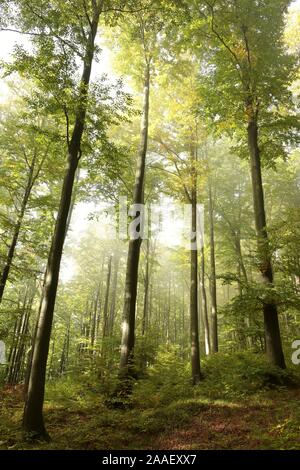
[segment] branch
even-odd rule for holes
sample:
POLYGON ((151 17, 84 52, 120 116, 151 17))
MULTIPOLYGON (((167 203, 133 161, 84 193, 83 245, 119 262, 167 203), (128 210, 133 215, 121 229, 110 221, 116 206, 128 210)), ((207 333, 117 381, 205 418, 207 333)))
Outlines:
POLYGON ((92 22, 89 15, 87 9, 86 2, 87 1, 83 0, 83 6, 85 13, 85 15, 89 24, 90 28, 92 28, 92 22))
POLYGON ((50 27, 50 32, 51 30, 52 34, 42 33, 38 33, 31 31, 23 31, 11 28, 0 28, 0 32, 12 32, 20 34, 25 35, 36 37, 54 37, 70 48, 74 52, 83 60, 83 56, 80 52, 73 44, 54 33, 50 27))
POLYGON ((49 142, 45 152, 42 158, 35 174, 32 178, 31 188, 30 188, 31 190, 40 173, 44 163, 49 153, 49 148, 50 150, 51 143, 49 142))
POLYGON ((234 63, 238 66, 239 70, 240 77, 242 82, 244 83, 242 72, 242 67, 238 58, 234 51, 231 48, 219 33, 215 27, 215 15, 213 7, 214 6, 208 3, 210 2, 206 2, 211 11, 211 30, 227 50, 232 57, 233 59, 233 63, 234 63))
POLYGON ((181 182, 183 186, 183 188, 189 202, 192 202, 192 198, 184 182, 181 171, 180 171, 176 161, 174 161, 174 164, 177 172, 180 178, 181 182))
POLYGON ((25 149, 24 145, 21 145, 21 147, 26 163, 29 169, 31 168, 31 164, 29 162, 25 149))
MULTIPOLYGON (((191 197, 187 188, 184 182, 181 170, 179 168, 177 162, 173 159, 171 160, 175 167, 179 178, 182 184, 183 188, 188 200, 191 201, 191 197)), ((179 160, 182 162, 184 161, 179 155, 179 154, 172 149, 160 139, 155 140, 162 145, 167 151, 174 154, 177 158, 179 160)))
POLYGON ((66 105, 62 105, 66 120, 66 134, 68 149, 70 146, 69 129, 69 119, 68 110, 66 105))

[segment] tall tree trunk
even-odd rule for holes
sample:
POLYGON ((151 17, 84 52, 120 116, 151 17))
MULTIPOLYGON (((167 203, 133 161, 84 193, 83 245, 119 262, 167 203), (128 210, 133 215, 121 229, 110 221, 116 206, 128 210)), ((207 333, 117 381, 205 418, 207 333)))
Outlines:
MULTIPOLYGON (((120 374, 125 376, 129 373, 133 363, 133 357, 135 338, 135 327, 136 305, 138 273, 140 250, 142 240, 140 237, 135 239, 130 239, 129 244, 127 262, 125 285, 125 293, 122 332, 120 368, 120 374)), ((150 81, 150 65, 148 62, 145 68, 144 97, 142 118, 141 127, 140 148, 138 157, 133 198, 133 204, 143 204, 144 200, 144 187, 145 169, 148 139, 149 109, 150 81)))
POLYGON ((199 331, 198 304, 198 259, 197 236, 197 171, 195 166, 196 162, 196 158, 194 154, 192 156, 192 170, 191 174, 192 180, 191 199, 190 197, 192 213, 191 228, 194 237, 191 241, 191 248, 190 257, 191 261, 190 272, 190 325, 191 347, 191 358, 192 380, 193 384, 195 385, 199 383, 201 379, 200 360, 199 331))
POLYGON ((62 351, 61 355, 59 372, 61 376, 65 373, 68 362, 69 352, 70 336, 71 320, 71 316, 70 314, 68 322, 64 339, 62 351))
MULTIPOLYGON (((266 221, 263 186, 262 182, 260 153, 258 143, 258 127, 255 117, 249 120, 248 129, 248 143, 250 156, 253 198, 256 230, 258 246, 259 267, 261 283, 267 286, 272 286, 273 282, 273 273, 271 261, 271 256, 269 250, 269 240, 266 225, 266 221)), ((276 303, 271 301, 264 304, 263 308, 266 345, 266 352, 270 363, 285 369, 285 361, 282 347, 277 308, 276 303)))
MULTIPOLYGON (((39 306, 34 332, 31 343, 30 349, 28 353, 28 358, 26 368, 24 384, 24 396, 27 396, 30 374, 34 349, 39 320, 41 308, 42 307, 44 290, 47 277, 47 266, 44 274, 41 297, 40 299, 39 306)), ((65 238, 66 238, 68 232, 70 227, 73 211, 74 211, 76 195, 76 190, 73 192, 69 211, 66 225, 65 238)), ((76 172, 75 181, 76 184, 79 180, 79 168, 76 172)))
POLYGON ((144 298, 143 307, 142 328, 142 336, 146 335, 145 334, 146 329, 148 320, 148 303, 149 283, 149 247, 150 243, 148 238, 146 244, 146 265, 145 269, 144 290, 144 298))
MULTIPOLYGON (((108 265, 106 288, 105 298, 103 316, 103 330, 102 339, 106 339, 105 338, 108 334, 108 322, 109 318, 108 317, 109 297, 110 289, 111 274, 112 258, 112 254, 109 258, 108 265)), ((102 346, 102 353, 104 352, 104 348, 102 346)))
POLYGON ((165 315, 165 323, 166 339, 167 345, 170 341, 171 336, 170 331, 170 323, 171 303, 171 284, 172 278, 170 274, 170 277, 168 281, 168 301, 165 306, 166 307, 164 311, 165 315))
POLYGON ((96 328, 95 337, 96 341, 99 337, 99 333, 101 317, 102 305, 103 298, 102 300, 103 295, 103 291, 104 277, 105 257, 103 257, 99 284, 97 294, 98 299, 97 306, 96 328))
POLYGON ((183 286, 182 297, 182 306, 181 319, 182 335, 181 340, 182 338, 182 357, 184 357, 185 348, 186 344, 185 340, 186 336, 185 331, 185 289, 183 286))
POLYGON ((209 218, 210 240, 210 285, 211 307, 211 348, 213 353, 218 352, 218 335, 217 312, 217 302, 216 279, 215 254, 215 248, 214 225, 214 211, 212 193, 211 183, 209 183, 209 218))
POLYGON ((114 257, 113 277, 112 280, 112 292, 110 309, 109 320, 109 336, 113 336, 114 327, 116 314, 116 304, 117 294, 118 274, 119 264, 120 258, 118 253, 116 253, 114 257))
POLYGON ((48 438, 44 423, 43 409, 46 369, 56 295, 59 276, 60 265, 65 237, 68 217, 72 199, 72 193, 76 171, 81 153, 81 142, 85 124, 88 90, 94 53, 94 46, 99 20, 101 2, 94 7, 92 23, 85 55, 83 71, 80 86, 80 94, 75 122, 68 150, 68 158, 63 183, 59 208, 47 266, 47 275, 43 293, 43 297, 36 337, 29 380, 27 397, 24 410, 23 421, 23 430, 32 437, 48 438))
POLYGON ((201 252, 201 261, 200 280, 201 298, 202 316, 204 329, 205 351, 206 355, 209 355, 211 353, 210 334, 209 324, 208 317, 207 298, 205 284, 205 265, 204 250, 204 246, 202 243, 201 252))

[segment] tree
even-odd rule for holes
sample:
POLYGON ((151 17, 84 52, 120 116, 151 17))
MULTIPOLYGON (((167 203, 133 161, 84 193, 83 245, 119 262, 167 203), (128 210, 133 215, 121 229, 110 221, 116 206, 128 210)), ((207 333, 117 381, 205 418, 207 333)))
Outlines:
POLYGON ((158 53, 158 34, 162 27, 161 21, 154 12, 146 11, 130 18, 129 24, 123 25, 119 41, 122 45, 120 61, 123 57, 122 69, 131 75, 138 88, 143 87, 143 99, 141 117, 140 138, 132 199, 133 210, 130 216, 132 226, 137 225, 135 234, 130 233, 127 261, 124 303, 121 349, 120 366, 120 376, 126 377, 133 374, 133 360, 135 337, 136 306, 137 294, 139 262, 141 246, 144 231, 141 207, 144 203, 144 195, 146 160, 148 145, 149 111, 150 87, 151 79, 158 53), (130 65, 128 61, 128 49, 135 47, 135 52, 130 58, 130 65), (134 67, 132 67, 132 56, 135 60, 134 67), (139 224, 137 217, 141 218, 139 224), (126 58, 123 56, 126 50, 126 58))
POLYGON ((212 333, 212 352, 218 352, 218 336, 217 313, 217 302, 216 279, 216 274, 215 251, 215 247, 214 224, 214 204, 212 192, 212 187, 209 181, 209 186, 208 190, 209 194, 208 201, 209 199, 209 220, 210 242, 210 268, 211 266, 210 278, 211 307, 212 333))
POLYGON ((47 159, 53 159, 53 152, 58 150, 58 141, 60 138, 54 130, 53 123, 41 123, 39 119, 32 115, 30 109, 22 109, 22 102, 20 102, 16 111, 11 111, 4 115, 2 121, 0 130, 1 134, 0 146, 4 160, 4 164, 2 167, 2 176, 4 185, 9 193, 13 188, 13 193, 14 204, 17 210, 15 223, 13 225, 11 239, 8 245, 8 250, 1 273, 0 286, 0 303, 1 303, 13 261, 23 221, 34 185, 37 183, 47 159), (11 186, 19 184, 19 187, 9 188, 7 182, 12 181, 11 186), (17 183, 19 174, 21 174, 21 181, 17 183))
POLYGON ((64 14, 57 10, 55 2, 50 5, 44 1, 43 5, 35 2, 28 6, 26 2, 19 1, 17 23, 21 23, 21 30, 33 35, 37 54, 31 56, 22 49, 17 50, 17 58, 15 67, 24 74, 30 69, 29 73, 42 82, 43 92, 48 91, 52 100, 52 106, 56 106, 64 112, 66 123, 67 149, 67 160, 54 232, 46 270, 46 276, 42 296, 42 300, 33 354, 23 421, 24 430, 34 437, 47 437, 42 413, 47 361, 54 307, 55 303, 61 259, 69 213, 72 200, 72 194, 75 176, 82 151, 82 145, 84 129, 87 124, 87 110, 89 103, 89 90, 92 66, 96 48, 95 42, 101 13, 103 12, 104 2, 100 0, 88 4, 84 2, 80 4, 81 15, 77 16, 77 9, 72 1, 64 3, 64 14), (76 60, 80 60, 82 65, 82 74, 77 83, 73 75, 76 64, 76 60), (42 64, 44 68, 41 75, 42 64))
MULTIPOLYGON (((257 239, 257 265, 261 283, 266 286, 273 286, 273 273, 266 221, 265 206, 261 167, 263 162, 271 159, 275 152, 283 154, 284 140, 292 138, 295 121, 294 117, 286 118, 284 111, 284 107, 289 107, 291 102, 288 87, 294 73, 293 58, 285 52, 282 40, 284 24, 284 14, 290 2, 279 0, 275 2, 266 0, 257 4, 246 0, 227 2, 221 0, 214 2, 205 1, 199 6, 193 3, 192 10, 198 19, 202 18, 202 32, 207 24, 206 32, 211 40, 211 45, 203 60, 210 73, 202 79, 206 84, 206 109, 213 117, 215 124, 237 132, 242 142, 246 143, 242 133, 246 131, 251 173, 253 201, 257 239), (208 95, 208 88, 217 90, 212 96, 208 95), (280 130, 286 129, 285 137, 280 130)), ((275 301, 270 300, 263 305, 267 355, 270 362, 284 369, 285 363, 281 343, 277 309, 275 301)), ((201 34, 201 30, 191 27, 194 37, 201 34)))
POLYGON ((163 123, 158 120, 155 139, 158 145, 156 152, 168 161, 165 170, 171 177, 171 194, 174 195, 174 187, 178 190, 181 200, 185 200, 191 206, 191 217, 190 264, 190 333, 192 380, 195 385, 201 381, 199 336, 198 301, 198 252, 201 242, 199 234, 202 229, 197 204, 199 200, 199 188, 201 184, 200 176, 204 173, 201 154, 203 150, 202 146, 203 132, 195 107, 196 99, 196 84, 195 63, 192 57, 187 57, 176 63, 173 70, 167 66, 167 72, 161 77, 161 81, 172 78, 172 90, 167 97, 168 101, 172 95, 172 103, 167 103, 159 96, 160 103, 164 103, 166 110, 163 115, 165 120, 163 123), (186 97, 186 89, 191 90, 186 97))

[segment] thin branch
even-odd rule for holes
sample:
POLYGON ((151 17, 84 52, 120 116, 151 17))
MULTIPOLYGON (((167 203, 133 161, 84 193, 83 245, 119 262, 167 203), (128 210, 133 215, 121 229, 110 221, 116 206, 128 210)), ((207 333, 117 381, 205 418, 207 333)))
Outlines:
POLYGON ((218 31, 215 26, 215 14, 213 6, 208 2, 206 2, 206 3, 210 9, 211 13, 211 30, 227 50, 233 59, 233 63, 234 63, 238 66, 240 78, 243 84, 244 82, 242 71, 242 67, 240 62, 236 54, 223 38, 218 31))
POLYGON ((131 194, 131 189, 127 184, 125 180, 119 175, 118 176, 118 177, 122 183, 123 183, 125 187, 129 194, 130 192, 131 194))
POLYGON ((54 37, 58 40, 60 41, 72 50, 82 59, 83 59, 83 54, 80 53, 80 52, 73 44, 54 33, 50 27, 50 32, 51 30, 52 34, 42 33, 38 33, 31 31, 23 31, 11 28, 0 28, 0 32, 13 32, 19 34, 31 36, 36 37, 50 37, 48 38, 54 37))
POLYGON ((29 169, 30 169, 31 165, 29 162, 25 149, 24 145, 21 145, 21 147, 26 163, 29 169))
POLYGON ((70 142, 69 125, 69 119, 68 110, 66 105, 62 105, 66 120, 66 134, 68 149, 70 146, 70 142))
POLYGON ((92 28, 92 22, 87 9, 86 2, 87 1, 83 0, 83 6, 85 13, 85 15, 89 24, 90 28, 92 28))
POLYGON ((51 142, 49 142, 45 152, 38 166, 36 173, 33 175, 32 179, 31 188, 30 188, 31 190, 40 173, 44 163, 49 153, 49 150, 51 146, 51 142))
POLYGON ((174 161, 174 164, 177 172, 180 178, 181 182, 183 186, 183 188, 188 200, 191 202, 192 199, 190 194, 187 188, 185 183, 184 182, 181 171, 180 171, 176 161, 174 161))

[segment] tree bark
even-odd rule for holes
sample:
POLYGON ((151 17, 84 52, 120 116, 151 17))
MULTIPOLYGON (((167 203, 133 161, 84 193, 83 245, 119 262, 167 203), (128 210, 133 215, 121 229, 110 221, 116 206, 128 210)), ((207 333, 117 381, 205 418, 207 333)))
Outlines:
POLYGON ((213 353, 218 352, 218 335, 217 312, 217 302, 216 279, 215 254, 215 248, 214 225, 214 213, 211 184, 209 182, 209 214, 210 242, 210 285, 211 307, 211 348, 213 353))
MULTIPOLYGON (((256 231, 258 247, 259 269, 261 283, 267 286, 272 286, 273 282, 273 273, 270 253, 269 250, 269 240, 266 225, 266 220, 263 188, 261 170, 260 152, 258 144, 258 127, 255 118, 249 120, 248 127, 248 144, 250 156, 253 199, 256 231)), ((282 347, 277 308, 275 302, 270 301, 264 304, 263 308, 266 345, 266 351, 268 359, 273 365, 285 368, 285 361, 282 347)))
POLYGON ((143 307, 142 328, 142 337, 143 335, 144 337, 147 326, 148 318, 148 303, 149 283, 149 247, 150 243, 148 238, 146 244, 146 265, 145 269, 144 290, 144 298, 143 307))
POLYGON ((201 296, 202 316, 204 329, 205 351, 206 355, 209 355, 211 353, 210 334, 208 317, 207 298, 205 284, 205 264, 204 251, 204 247, 202 244, 201 251, 201 259, 200 282, 201 296))
MULTIPOLYGON (((142 240, 140 237, 135 239, 130 239, 129 244, 127 262, 125 285, 125 293, 122 332, 120 368, 120 375, 126 376, 132 370, 133 362, 133 357, 135 338, 135 327, 136 305, 137 290, 140 249, 142 240)), ((144 96, 143 109, 141 126, 140 147, 137 164, 133 200, 133 204, 143 204, 144 200, 144 187, 145 169, 148 139, 149 109, 150 81, 150 65, 148 62, 145 67, 144 96)))
POLYGON ((191 227, 194 239, 191 239, 191 250, 190 257, 191 261, 190 272, 190 325, 191 347, 191 358, 192 380, 193 384, 195 385, 199 383, 201 379, 200 360, 199 331, 198 304, 198 263, 197 230, 197 171, 195 167, 196 158, 193 154, 191 158, 192 168, 191 174, 192 182, 191 196, 190 198, 192 214, 191 227))
POLYGON ((43 409, 46 369, 54 310, 59 275, 60 265, 65 237, 68 217, 72 200, 72 194, 75 176, 81 152, 81 142, 85 124, 88 93, 91 71, 94 54, 94 48, 100 13, 100 3, 95 6, 84 61, 83 71, 80 84, 80 93, 74 126, 68 150, 67 165, 64 176, 60 202, 53 238, 47 265, 47 273, 37 331, 29 380, 27 397, 24 410, 23 421, 23 430, 34 438, 49 438, 44 425, 43 409))
MULTIPOLYGON (((108 323, 109 319, 108 316, 109 298, 110 288, 111 276, 112 256, 112 254, 109 258, 108 265, 106 288, 105 298, 103 316, 103 330, 102 339, 104 339, 108 334, 108 323)), ((104 351, 103 345, 102 346, 102 355, 104 351)))
POLYGON ((113 336, 114 328, 116 313, 116 305, 117 293, 118 277, 118 273, 120 257, 119 253, 116 253, 114 257, 113 277, 112 280, 112 295, 110 308, 109 321, 109 334, 111 337, 113 336))

